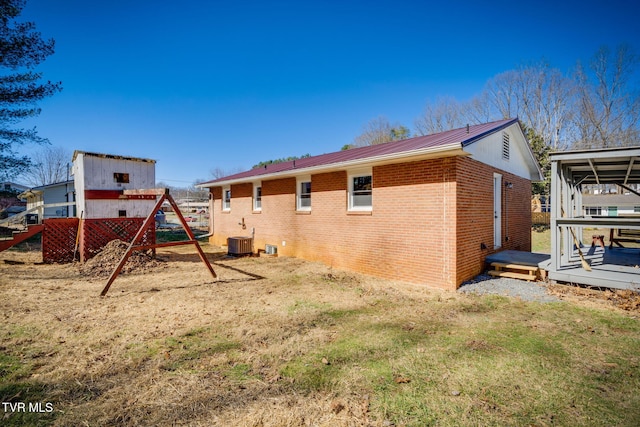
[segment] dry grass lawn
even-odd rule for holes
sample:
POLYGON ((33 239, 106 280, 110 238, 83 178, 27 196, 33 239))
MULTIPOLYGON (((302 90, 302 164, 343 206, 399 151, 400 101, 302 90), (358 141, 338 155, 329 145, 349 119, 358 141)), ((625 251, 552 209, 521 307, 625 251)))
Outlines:
POLYGON ((106 297, 98 296, 106 280, 81 274, 76 265, 42 265, 40 252, 11 250, 0 253, 0 294, 2 322, 0 329, 0 396, 5 403, 42 404, 43 412, 6 410, 2 414, 2 425, 147 426, 279 426, 630 425, 640 425, 640 325, 637 311, 623 311, 608 301, 567 295, 567 302, 551 304, 530 303, 502 297, 463 295, 337 271, 318 264, 285 257, 226 259, 220 248, 202 245, 220 278, 215 282, 190 246, 160 250, 161 266, 122 275, 115 281, 106 297))

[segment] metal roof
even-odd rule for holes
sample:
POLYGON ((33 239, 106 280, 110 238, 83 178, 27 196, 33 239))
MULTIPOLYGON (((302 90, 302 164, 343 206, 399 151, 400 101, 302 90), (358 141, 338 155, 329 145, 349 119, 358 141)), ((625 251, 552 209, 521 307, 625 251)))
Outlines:
POLYGON ((334 152, 280 163, 272 164, 202 183, 196 185, 200 187, 211 187, 233 182, 249 181, 255 178, 274 175, 286 175, 291 172, 300 173, 315 171, 324 167, 328 168, 337 166, 350 167, 376 161, 391 161, 415 155, 443 152, 453 150, 460 150, 464 147, 484 137, 518 122, 518 118, 508 119, 477 125, 468 125, 461 128, 430 135, 416 137, 404 140, 334 152))
POLYGON ((633 194, 600 194, 596 195, 590 194, 583 194, 582 206, 640 206, 640 196, 633 194))

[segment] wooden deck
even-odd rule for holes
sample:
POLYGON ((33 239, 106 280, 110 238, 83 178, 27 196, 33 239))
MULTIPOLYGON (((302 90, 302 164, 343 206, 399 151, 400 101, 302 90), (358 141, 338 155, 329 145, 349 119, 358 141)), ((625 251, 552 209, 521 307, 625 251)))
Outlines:
POLYGON ((556 271, 549 271, 549 278, 560 282, 575 283, 591 286, 618 289, 627 289, 640 292, 640 249, 634 248, 603 248, 599 246, 589 248, 585 247, 582 248, 585 258, 592 268, 590 272, 583 269, 580 264, 577 252, 572 255, 570 265, 563 266, 556 271))
MULTIPOLYGON (((593 247, 581 247, 585 258, 592 268, 590 272, 582 269, 577 251, 572 254, 569 265, 555 271, 550 271, 551 258, 549 254, 544 254, 519 251, 507 250, 488 256, 485 261, 489 266, 493 263, 537 267, 551 280, 560 282, 573 283, 599 287, 640 291, 640 248, 610 248, 597 245, 593 247)), ((530 278, 521 277, 526 280, 530 280, 530 278)))
POLYGON ((546 254, 528 252, 511 250, 505 250, 486 257, 485 261, 488 265, 494 262, 509 264, 512 264, 541 267, 541 265, 550 260, 550 255, 546 254))
POLYGON ((20 231, 15 231, 11 237, 11 238, 0 239, 0 251, 3 251, 12 247, 13 246, 18 244, 39 233, 44 229, 44 225, 30 225, 26 230, 20 231))
POLYGON ((550 255, 529 252, 510 250, 505 250, 489 256, 484 261, 494 269, 487 271, 489 275, 497 277, 508 277, 523 280, 534 281, 538 279, 546 280, 546 269, 539 265, 549 261, 550 255))

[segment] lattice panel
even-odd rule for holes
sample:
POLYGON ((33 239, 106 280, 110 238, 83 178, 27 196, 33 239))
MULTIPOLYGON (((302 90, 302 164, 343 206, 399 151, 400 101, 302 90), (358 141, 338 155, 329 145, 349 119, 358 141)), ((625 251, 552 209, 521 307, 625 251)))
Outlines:
MULTIPOLYGON (((85 261, 91 258, 103 248, 108 243, 113 240, 118 239, 128 243, 133 239, 144 222, 144 218, 104 218, 102 219, 89 219, 83 220, 82 241, 82 260, 85 261)), ((149 227, 142 236, 141 240, 137 244, 155 244, 155 222, 151 222, 149 227)))
POLYGON ((57 218, 43 220, 44 228, 42 235, 42 246, 43 262, 48 263, 60 263, 73 261, 74 252, 78 227, 79 218, 57 218))

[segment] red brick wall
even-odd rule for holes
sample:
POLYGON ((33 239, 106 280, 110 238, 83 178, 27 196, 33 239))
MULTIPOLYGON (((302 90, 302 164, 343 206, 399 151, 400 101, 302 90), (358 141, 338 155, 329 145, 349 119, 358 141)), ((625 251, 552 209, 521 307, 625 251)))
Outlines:
POLYGON ((531 245, 531 220, 530 203, 531 185, 530 181, 492 167, 467 157, 458 157, 457 162, 457 206, 456 210, 458 239, 456 248, 457 264, 457 282, 460 283, 482 272, 484 268, 484 260, 486 256, 501 250, 508 249, 530 251, 531 245), (495 249, 493 221, 494 214, 493 183, 494 172, 502 175, 502 240, 500 248, 495 249), (512 183, 514 188, 506 189, 505 183, 512 183))
MULTIPOLYGON (((279 254, 320 261, 334 267, 441 288, 454 289, 463 281, 479 273, 485 256, 493 251, 493 168, 468 158, 453 157, 373 167, 373 208, 371 212, 347 212, 347 173, 343 171, 312 175, 312 212, 296 212, 296 178, 262 181, 262 211, 252 211, 253 184, 232 185, 231 211, 222 211, 220 187, 212 189, 213 201, 214 234, 210 241, 216 244, 226 244, 226 238, 232 236, 249 236, 255 228, 255 250, 263 249, 266 244, 277 245, 279 254), (480 243, 484 243, 489 250, 480 250, 480 243)), ((514 182, 514 188, 508 192, 507 210, 509 214, 508 232, 503 228, 503 237, 510 237, 505 246, 527 250, 530 245, 530 233, 529 182, 500 171, 504 181, 514 182)))

